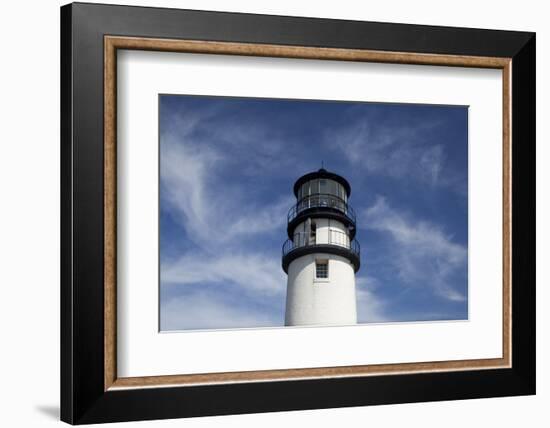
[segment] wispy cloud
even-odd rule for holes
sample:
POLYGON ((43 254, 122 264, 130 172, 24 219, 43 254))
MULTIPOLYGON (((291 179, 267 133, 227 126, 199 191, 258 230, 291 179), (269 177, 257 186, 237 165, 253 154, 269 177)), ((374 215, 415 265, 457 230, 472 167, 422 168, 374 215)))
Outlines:
POLYGON ((235 239, 278 228, 284 223, 286 212, 291 203, 291 196, 256 206, 253 198, 247 197, 247 189, 235 184, 224 182, 216 172, 217 169, 223 169, 226 158, 223 154, 193 139, 188 135, 182 133, 178 137, 168 134, 163 136, 161 152, 161 181, 162 197, 177 211, 177 215, 191 238, 200 246, 209 245, 214 240, 219 244, 227 243, 235 239), (225 191, 218 191, 221 185, 225 191))
MULTIPOLYGON (((284 225, 287 211, 292 202, 291 192, 286 197, 259 201, 252 194, 254 186, 247 186, 242 182, 232 182, 225 180, 227 169, 234 167, 233 160, 242 156, 231 150, 222 150, 215 141, 244 137, 237 130, 233 136, 220 132, 226 127, 213 127, 218 130, 205 136, 198 132, 206 128, 205 121, 213 121, 216 111, 185 113, 186 121, 178 114, 161 133, 161 198, 163 207, 185 231, 185 238, 193 242, 193 249, 175 258, 162 258, 161 263, 161 287, 178 288, 180 292, 165 298, 162 308, 163 329, 242 327, 282 324, 282 318, 264 313, 252 313, 250 308, 232 304, 225 300, 223 293, 217 293, 204 287, 214 284, 224 287, 237 287, 241 294, 269 300, 277 296, 277 300, 284 301, 286 278, 281 268, 277 250, 261 250, 257 244, 284 225), (255 245, 242 245, 246 242, 255 242, 255 245), (217 316, 210 317, 215 311, 217 316)), ((257 167, 266 159, 255 159, 252 152, 247 158, 257 167)), ((250 139, 256 134, 247 134, 250 139)))
POLYGON ((205 284, 209 283, 226 284, 234 284, 238 286, 246 293, 258 293, 266 295, 284 294, 286 283, 286 279, 278 259, 260 254, 239 253, 239 254, 223 252, 212 257, 205 256, 204 254, 190 253, 170 262, 163 262, 161 272, 162 283, 168 285, 205 284))
POLYGON ((174 297, 163 303, 161 314, 161 330, 202 329, 237 328, 264 327, 275 326, 282 323, 278 316, 250 307, 237 306, 233 301, 228 301, 218 294, 202 290, 182 296, 174 297))
POLYGON ((334 151, 340 151, 353 167, 357 167, 372 175, 385 176, 397 179, 403 178, 436 187, 448 187, 463 193, 465 192, 465 177, 459 171, 455 171, 446 161, 447 157, 443 143, 434 144, 433 133, 442 129, 445 123, 438 121, 421 121, 416 123, 393 118, 380 117, 377 113, 362 112, 359 116, 353 114, 353 109, 350 109, 350 115, 353 119, 343 127, 329 130, 325 135, 325 144, 334 151))
POLYGON ((459 292, 452 283, 453 275, 463 272, 467 262, 467 248, 453 241, 452 236, 446 234, 442 228, 430 222, 416 219, 390 207, 385 198, 379 196, 373 205, 361 213, 360 226, 385 234, 389 238, 390 248, 389 261, 397 271, 401 280, 407 284, 416 285, 431 286, 436 294, 451 301, 464 301, 466 296, 459 292))
POLYGON ((238 167, 239 174, 251 176, 256 178, 260 175, 275 173, 280 176, 287 175, 292 178, 294 172, 302 163, 299 156, 287 156, 295 149, 299 151, 302 147, 298 144, 290 144, 289 137, 286 132, 287 121, 283 118, 271 117, 267 120, 258 120, 254 117, 250 117, 250 109, 243 113, 235 103, 228 109, 223 97, 217 101, 214 97, 208 107, 194 108, 185 107, 183 102, 177 110, 169 109, 163 115, 164 120, 162 129, 163 135, 171 135, 175 137, 186 137, 192 147, 201 145, 224 155, 225 167, 232 168, 238 167))
POLYGON ((373 277, 365 275, 358 275, 356 279, 357 314, 359 323, 385 322, 389 320, 385 312, 386 310, 386 301, 375 292, 379 285, 379 281, 373 277))

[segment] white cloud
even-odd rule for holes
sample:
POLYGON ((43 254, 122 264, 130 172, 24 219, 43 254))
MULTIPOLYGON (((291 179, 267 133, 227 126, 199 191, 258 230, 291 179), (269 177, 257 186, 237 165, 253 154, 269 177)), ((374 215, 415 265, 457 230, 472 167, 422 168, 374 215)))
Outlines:
POLYGON ((224 245, 233 240, 260 233, 265 233, 278 228, 286 221, 286 213, 292 202, 291 194, 287 197, 267 203, 261 206, 255 206, 250 197, 245 186, 220 181, 216 169, 224 168, 226 155, 205 144, 193 140, 188 133, 182 133, 177 137, 169 133, 163 135, 161 151, 161 179, 163 194, 166 198, 165 202, 178 212, 177 220, 181 222, 190 238, 199 246, 208 251, 213 241, 218 245, 224 245), (223 186, 223 192, 218 190, 223 186))
POLYGON ((237 306, 226 301, 218 295, 204 292, 200 292, 172 298, 163 303, 161 314, 161 330, 206 329, 232 328, 267 327, 281 325, 283 321, 270 314, 257 310, 237 306))
POLYGON ((371 290, 361 287, 359 280, 356 286, 357 309, 358 323, 381 322, 390 321, 385 314, 385 309, 386 305, 384 301, 371 290))
POLYGON ((384 197, 378 197, 374 205, 362 212, 359 224, 366 228, 387 234, 390 238, 392 255, 388 261, 397 269, 400 277, 405 283, 418 285, 431 286, 437 295, 452 301, 464 301, 466 297, 454 288, 451 282, 452 277, 466 267, 467 261, 467 248, 453 241, 451 236, 445 234, 441 227, 425 221, 413 219, 405 214, 391 208, 384 197))
POLYGON ((246 254, 222 253, 210 256, 199 253, 189 253, 173 261, 162 263, 161 272, 161 280, 163 284, 174 286, 184 286, 190 284, 202 284, 206 283, 231 284, 239 286, 244 292, 253 293, 259 293, 263 295, 279 295, 284 294, 286 287, 286 279, 278 259, 260 254, 246 254))
POLYGON ((334 150, 340 151, 353 166, 361 168, 371 174, 400 178, 413 179, 432 186, 440 186, 453 188, 458 191, 464 192, 464 177, 452 169, 446 163, 446 156, 444 148, 441 144, 428 143, 427 138, 433 130, 441 126, 439 122, 423 122, 414 125, 387 123, 383 126, 379 125, 383 118, 366 116, 354 121, 343 128, 336 129, 326 134, 325 143, 334 150))
MULTIPOLYGON (((161 137, 161 179, 163 203, 168 208, 171 215, 185 230, 185 239, 191 239, 195 248, 176 258, 164 258, 161 262, 161 282, 163 287, 185 287, 184 294, 195 293, 205 284, 237 286, 244 295, 268 298, 275 296, 283 302, 286 285, 286 277, 281 267, 279 257, 258 252, 258 245, 250 245, 249 252, 243 241, 254 243, 284 225, 288 209, 292 203, 291 193, 283 199, 271 201, 261 206, 255 206, 248 187, 239 184, 222 181, 218 172, 231 167, 231 161, 235 154, 229 145, 224 151, 215 144, 221 139, 231 139, 231 135, 223 135, 213 132, 212 127, 205 127, 203 121, 213 119, 216 111, 208 111, 202 116, 195 111, 181 115, 176 115, 161 137), (212 130, 207 143, 204 136, 197 136, 196 128, 212 130)), ((206 321, 204 316, 197 314, 197 321, 187 315, 188 325, 196 326, 201 325, 202 319, 211 328, 242 323, 250 318, 225 302, 226 308, 221 310, 223 294, 210 291, 208 297, 212 299, 211 305, 204 308, 220 310, 214 321, 206 321)), ((189 305, 184 298, 162 305, 161 316, 172 311, 174 305, 179 304, 186 312, 189 305)), ((180 320, 178 328, 187 328, 187 324, 180 320)), ((257 322, 250 321, 249 326, 257 326, 257 322)), ((207 300, 207 295, 200 294, 202 300, 207 300)), ((166 315, 167 319, 176 315, 166 315)))

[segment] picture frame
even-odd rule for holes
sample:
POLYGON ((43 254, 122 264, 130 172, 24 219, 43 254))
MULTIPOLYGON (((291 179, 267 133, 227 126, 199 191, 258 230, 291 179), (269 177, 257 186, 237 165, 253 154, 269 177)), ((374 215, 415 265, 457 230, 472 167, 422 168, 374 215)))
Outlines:
POLYGON ((75 3, 61 7, 61 420, 76 424, 337 407, 535 394, 535 37, 534 33, 243 14, 75 3), (496 159, 503 167, 503 318, 502 327, 503 349, 502 358, 376 365, 328 367, 122 378, 117 376, 116 208, 117 158, 116 145, 117 121, 117 50, 154 51, 400 64, 433 65, 502 69, 503 80, 503 159, 496 159))

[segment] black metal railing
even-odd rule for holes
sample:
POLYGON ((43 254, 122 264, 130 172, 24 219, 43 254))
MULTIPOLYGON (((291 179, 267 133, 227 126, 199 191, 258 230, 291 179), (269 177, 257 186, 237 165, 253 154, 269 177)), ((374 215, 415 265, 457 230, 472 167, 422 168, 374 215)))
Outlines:
POLYGON ((293 207, 290 208, 287 216, 287 220, 289 223, 299 215, 303 211, 313 208, 330 208, 341 212, 345 215, 355 224, 356 220, 356 216, 352 207, 339 197, 331 194, 315 194, 301 198, 293 207))
POLYGON ((282 256, 284 257, 291 252, 298 248, 309 247, 320 245, 331 245, 343 247, 350 251, 359 257, 360 255, 360 245, 358 241, 354 239, 350 240, 349 236, 343 232, 329 229, 327 237, 318 237, 309 233, 301 232, 294 234, 293 240, 289 239, 283 244, 282 251, 282 256))

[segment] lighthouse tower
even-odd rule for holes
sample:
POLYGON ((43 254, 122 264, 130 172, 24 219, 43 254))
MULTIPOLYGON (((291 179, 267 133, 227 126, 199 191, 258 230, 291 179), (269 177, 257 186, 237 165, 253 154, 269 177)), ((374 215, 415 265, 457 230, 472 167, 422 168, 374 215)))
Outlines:
POLYGON ((282 268, 288 274, 285 325, 289 326, 308 325, 348 325, 357 323, 355 275, 360 266, 360 245, 355 239, 356 229, 356 220, 354 212, 348 203, 351 190, 349 183, 345 178, 323 169, 299 177, 294 186, 294 193, 297 199, 296 204, 289 210, 287 231, 289 239, 284 243, 282 253, 282 268))

